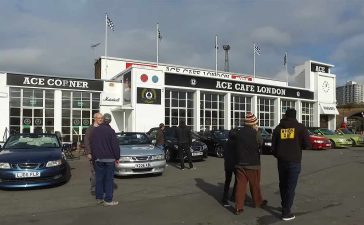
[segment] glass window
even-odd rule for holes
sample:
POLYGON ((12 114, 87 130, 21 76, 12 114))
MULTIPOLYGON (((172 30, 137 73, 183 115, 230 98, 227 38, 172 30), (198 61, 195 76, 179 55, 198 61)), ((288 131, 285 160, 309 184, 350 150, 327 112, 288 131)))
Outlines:
POLYGON ((251 112, 252 106, 252 102, 251 104, 252 98, 250 97, 239 95, 232 95, 231 102, 232 109, 231 107, 231 125, 233 128, 238 127, 242 125, 242 118, 245 118, 247 112, 251 112))
POLYGON ((220 94, 210 93, 204 93, 202 92, 200 96, 200 100, 201 102, 200 107, 201 115, 200 113, 201 119, 201 125, 200 129, 203 130, 211 130, 224 129, 224 95, 220 94))
POLYGON ((258 97, 258 113, 256 113, 260 116, 258 118, 259 122, 259 126, 268 127, 273 127, 274 125, 274 99, 272 99, 260 97, 259 99, 258 97))
POLYGON ((288 108, 294 108, 295 110, 295 101, 289 100, 282 100, 281 103, 281 117, 282 119, 285 113, 288 108))
POLYGON ((313 125, 313 103, 307 102, 302 102, 302 123, 307 127, 312 127, 313 125))
POLYGON ((183 120, 186 122, 186 125, 192 127, 193 125, 193 120, 192 116, 193 110, 193 93, 191 92, 175 90, 166 90, 166 98, 165 105, 166 109, 165 118, 165 125, 168 126, 178 126, 180 121, 183 120), (167 99, 167 96, 171 96, 172 100, 167 99), (171 113, 170 115, 169 111, 170 109, 171 113))

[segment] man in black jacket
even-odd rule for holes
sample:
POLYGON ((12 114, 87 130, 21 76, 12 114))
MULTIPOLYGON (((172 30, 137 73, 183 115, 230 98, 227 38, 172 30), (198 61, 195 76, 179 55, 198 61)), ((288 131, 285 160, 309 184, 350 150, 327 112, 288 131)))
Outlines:
POLYGON ((261 207, 267 204, 267 200, 263 200, 261 192, 260 183, 260 175, 261 171, 260 164, 260 156, 259 147, 260 145, 257 130, 257 119, 254 114, 248 112, 244 121, 244 126, 239 129, 237 133, 236 146, 236 155, 237 159, 236 170, 236 174, 237 184, 235 197, 236 205, 236 209, 235 214, 238 215, 243 211, 243 207, 245 199, 247 184, 249 182, 251 194, 256 207, 261 207))
POLYGON ((291 212, 291 207, 292 207, 295 194, 295 190, 297 183, 299 174, 301 170, 302 149, 305 149, 309 147, 309 135, 305 126, 297 121, 296 116, 296 109, 287 109, 285 116, 280 122, 280 124, 274 129, 272 140, 272 150, 274 155, 278 161, 279 182, 282 210, 282 220, 289 221, 287 220, 292 220, 296 217, 291 212))
POLYGON ((186 153, 189 164, 189 168, 192 169, 193 167, 192 161, 192 157, 190 149, 192 141, 192 137, 190 129, 186 126, 185 121, 181 121, 177 131, 178 148, 180 160, 181 165, 180 166, 181 170, 184 170, 184 153, 186 153))

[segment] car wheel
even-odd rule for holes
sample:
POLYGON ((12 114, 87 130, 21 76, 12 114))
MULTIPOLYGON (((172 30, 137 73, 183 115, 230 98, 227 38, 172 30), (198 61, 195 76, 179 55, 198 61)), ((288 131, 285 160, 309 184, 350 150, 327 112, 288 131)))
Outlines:
POLYGON ((223 155, 224 153, 223 147, 221 146, 216 146, 215 149, 215 153, 217 157, 221 158, 225 155, 223 155))
POLYGON ((165 151, 165 156, 166 162, 170 162, 171 160, 171 153, 170 149, 166 148, 165 151))
POLYGON ((330 140, 331 144, 331 148, 334 149, 336 148, 335 142, 332 140, 330 140))
POLYGON ((355 145, 356 147, 356 143, 354 139, 351 139, 352 143, 353 148, 355 145))

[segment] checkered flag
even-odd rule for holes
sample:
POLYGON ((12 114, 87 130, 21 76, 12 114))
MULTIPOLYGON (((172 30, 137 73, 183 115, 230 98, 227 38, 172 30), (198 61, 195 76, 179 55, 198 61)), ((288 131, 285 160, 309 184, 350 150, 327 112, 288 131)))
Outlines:
POLYGON ((114 25, 111 19, 107 16, 107 24, 109 28, 113 31, 114 31, 114 25))
POLYGON ((256 55, 260 55, 261 54, 261 50, 256 43, 255 45, 254 43, 254 52, 256 55))

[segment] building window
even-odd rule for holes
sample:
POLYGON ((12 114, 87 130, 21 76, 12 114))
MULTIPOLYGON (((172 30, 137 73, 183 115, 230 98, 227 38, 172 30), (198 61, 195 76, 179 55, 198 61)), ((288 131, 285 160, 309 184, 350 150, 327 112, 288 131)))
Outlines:
POLYGON ((302 123, 307 127, 312 127, 313 125, 313 103, 306 102, 302 102, 302 123))
POLYGON ((165 99, 165 125, 170 127, 174 126, 178 126, 183 119, 188 127, 193 128, 193 94, 194 93, 185 91, 177 90, 166 90, 165 99))
POLYGON ((47 90, 27 88, 16 88, 10 87, 10 100, 9 104, 10 112, 10 133, 28 133, 33 132, 44 133, 42 132, 50 133, 54 133, 54 90, 47 90))
POLYGON ((252 105, 251 104, 251 97, 249 97, 238 95, 232 95, 231 98, 231 127, 233 128, 238 127, 243 125, 242 123, 242 119, 245 118, 247 112, 251 112, 252 105))
POLYGON ((211 130, 224 129, 224 95, 220 94, 206 93, 201 93, 200 98, 200 130, 206 131, 207 130, 211 130))
POLYGON ((258 112, 259 126, 262 127, 273 127, 274 125, 274 99, 264 98, 258 98, 258 112))
POLYGON ((81 142, 85 133, 87 128, 91 125, 92 121, 93 114, 99 111, 100 93, 81 92, 69 91, 62 91, 62 133, 63 141, 68 142, 81 142))
POLYGON ((286 111, 288 108, 292 108, 295 109, 295 101, 287 100, 282 100, 281 103, 281 118, 283 118, 283 115, 284 117, 286 111))

